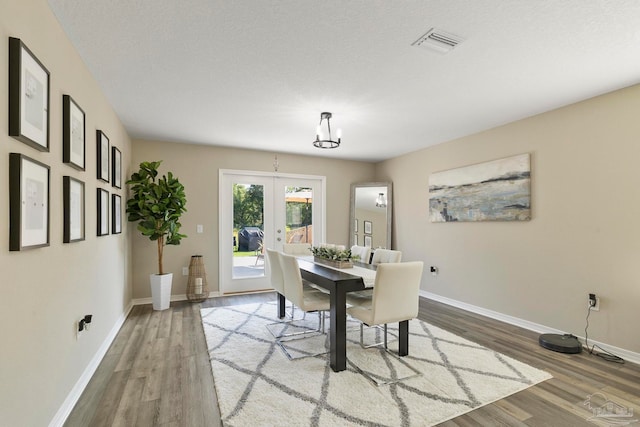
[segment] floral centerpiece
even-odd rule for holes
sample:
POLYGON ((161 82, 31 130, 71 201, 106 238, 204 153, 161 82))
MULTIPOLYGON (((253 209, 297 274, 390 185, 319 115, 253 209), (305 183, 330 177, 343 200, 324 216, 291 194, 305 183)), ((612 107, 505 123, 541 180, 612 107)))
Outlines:
POLYGON ((328 265, 337 268, 349 268, 353 267, 351 250, 342 245, 322 244, 320 246, 312 247, 311 250, 314 256, 314 261, 320 263, 328 265))

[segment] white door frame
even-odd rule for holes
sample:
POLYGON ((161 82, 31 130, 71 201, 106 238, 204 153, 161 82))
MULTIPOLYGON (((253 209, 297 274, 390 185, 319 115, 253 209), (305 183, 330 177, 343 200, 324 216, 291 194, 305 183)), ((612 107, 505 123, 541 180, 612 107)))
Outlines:
MULTIPOLYGON (((251 177, 262 183, 269 179, 274 186, 279 180, 296 182, 294 180, 311 180, 319 182, 321 190, 318 195, 314 191, 314 198, 322 203, 313 203, 313 221, 314 225, 313 240, 315 245, 325 241, 326 229, 326 176, 292 174, 273 172, 220 169, 219 174, 219 270, 219 294, 242 292, 232 285, 233 280, 240 280, 247 281, 246 287, 256 289, 270 289, 268 265, 265 261, 265 276, 259 279, 232 279, 233 259, 233 252, 228 250, 233 246, 233 236, 227 229, 233 222, 233 197, 229 180, 235 177, 251 177)), ((277 222, 281 220, 283 228, 284 222, 283 214, 274 211, 267 200, 271 199, 272 207, 278 203, 284 206, 284 200, 275 200, 277 196, 271 189, 265 188, 264 196, 265 200, 265 241, 266 247, 282 250, 283 240, 276 240, 277 235, 275 231, 277 222), (272 218, 271 223, 267 223, 268 217, 272 218)))

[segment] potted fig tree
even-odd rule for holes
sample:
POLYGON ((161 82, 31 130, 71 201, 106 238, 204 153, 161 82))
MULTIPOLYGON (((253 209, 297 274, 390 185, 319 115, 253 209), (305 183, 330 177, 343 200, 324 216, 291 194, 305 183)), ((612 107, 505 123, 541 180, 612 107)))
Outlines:
POLYGON ((126 183, 131 188, 131 196, 127 202, 126 212, 130 221, 138 223, 137 228, 143 235, 156 242, 157 246, 158 274, 150 274, 153 310, 163 310, 169 308, 173 273, 165 273, 163 267, 163 255, 165 245, 179 245, 181 240, 187 236, 180 233, 180 217, 185 211, 186 199, 183 185, 179 181, 171 172, 160 176, 158 171, 161 161, 140 163, 139 170, 133 173, 126 183))

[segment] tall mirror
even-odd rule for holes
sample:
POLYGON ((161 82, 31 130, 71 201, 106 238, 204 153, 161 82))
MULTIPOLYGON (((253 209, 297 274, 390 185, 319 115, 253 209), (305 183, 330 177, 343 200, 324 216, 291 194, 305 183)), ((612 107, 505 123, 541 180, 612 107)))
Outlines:
POLYGON ((392 184, 388 182, 371 182, 369 183, 356 183, 351 185, 350 228, 350 240, 352 245, 368 246, 372 248, 391 248, 392 184))

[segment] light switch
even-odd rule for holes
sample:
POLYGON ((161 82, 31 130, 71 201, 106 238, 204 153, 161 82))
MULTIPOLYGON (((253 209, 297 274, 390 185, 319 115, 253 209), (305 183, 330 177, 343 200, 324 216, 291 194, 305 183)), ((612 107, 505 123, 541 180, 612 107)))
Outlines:
POLYGON ((202 224, 198 224, 197 227, 197 233, 201 234, 202 232, 203 234, 203 226, 202 224))

